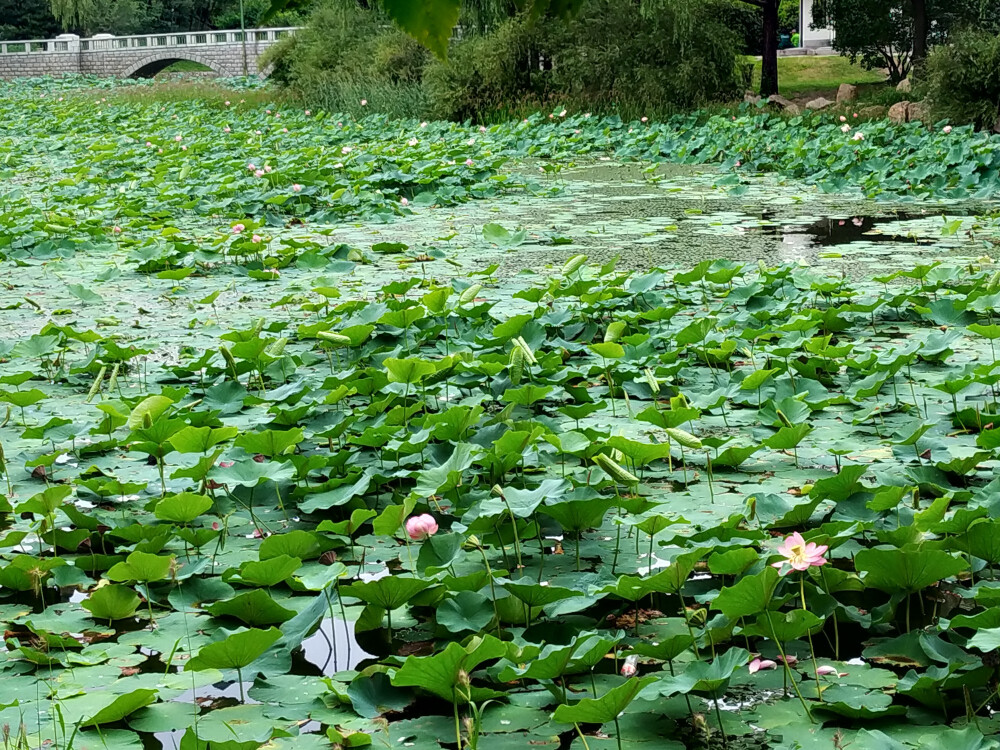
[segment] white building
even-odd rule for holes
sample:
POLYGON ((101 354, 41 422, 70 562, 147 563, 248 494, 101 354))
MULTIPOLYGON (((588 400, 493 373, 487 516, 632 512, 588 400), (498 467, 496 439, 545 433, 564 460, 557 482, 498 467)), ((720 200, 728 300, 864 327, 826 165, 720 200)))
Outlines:
POLYGON ((800 47, 813 49, 823 47, 831 47, 834 36, 834 29, 830 27, 815 30, 811 28, 813 17, 813 8, 814 0, 800 0, 800 25, 799 29, 800 37, 800 47))

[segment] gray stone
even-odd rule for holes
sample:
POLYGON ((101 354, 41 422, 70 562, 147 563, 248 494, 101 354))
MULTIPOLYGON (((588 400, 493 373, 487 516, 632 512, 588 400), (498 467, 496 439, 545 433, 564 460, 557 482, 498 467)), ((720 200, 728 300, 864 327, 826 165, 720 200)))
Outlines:
POLYGON ((907 78, 902 80, 897 84, 896 89, 898 92, 905 93, 910 93, 912 89, 912 84, 909 78, 907 78))
POLYGON ((859 118, 869 119, 879 119, 885 117, 887 111, 886 107, 879 105, 873 105, 862 108, 858 111, 859 118))
POLYGON ((810 101, 805 105, 806 109, 813 111, 819 111, 828 108, 835 103, 823 97, 819 97, 810 101))
POLYGON ((794 116, 801 114, 801 109, 798 105, 784 97, 776 94, 768 97, 768 103, 775 106, 785 113, 794 116))
POLYGON ((931 124, 931 116, 930 107, 928 103, 922 101, 920 102, 910 102, 907 111, 908 122, 919 121, 926 125, 931 124))
POLYGON ((854 101, 857 97, 857 87, 850 84, 844 83, 839 86, 836 98, 836 104, 841 105, 854 101))
POLYGON ((910 102, 906 101, 902 101, 894 104, 888 109, 888 119, 894 124, 902 124, 907 122, 909 118, 909 114, 908 114, 910 102))

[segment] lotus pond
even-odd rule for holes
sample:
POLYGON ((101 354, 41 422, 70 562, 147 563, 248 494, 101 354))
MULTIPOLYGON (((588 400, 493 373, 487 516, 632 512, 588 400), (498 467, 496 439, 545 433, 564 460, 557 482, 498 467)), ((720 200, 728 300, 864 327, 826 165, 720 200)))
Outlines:
POLYGON ((204 102, 135 101, 108 83, 32 81, 2 87, 0 245, 0 613, 7 629, 0 657, 0 718, 4 748, 239 750, 270 748, 560 749, 805 748, 995 748, 1000 681, 1000 408, 997 404, 1000 274, 993 267, 999 141, 965 131, 840 122, 829 115, 786 121, 758 113, 651 124, 557 114, 491 127, 363 119, 241 103, 239 90, 204 102))

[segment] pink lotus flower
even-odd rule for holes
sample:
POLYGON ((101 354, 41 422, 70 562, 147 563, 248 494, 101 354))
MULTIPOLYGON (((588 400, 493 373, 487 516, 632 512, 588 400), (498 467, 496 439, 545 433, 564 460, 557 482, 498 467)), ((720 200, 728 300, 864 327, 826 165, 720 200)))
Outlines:
POLYGON ((748 670, 751 675, 762 670, 771 670, 776 669, 777 664, 774 660, 755 658, 748 664, 748 670))
POLYGON ((737 160, 735 164, 736 167, 740 167, 741 165, 741 161, 737 160))
POLYGON ((309 116, 311 115, 311 111, 309 110, 305 110, 304 114, 306 115, 304 116, 309 116))
POLYGON ((479 128, 479 132, 482 133, 483 133, 487 132, 487 128, 484 126, 480 126, 479 128))
POLYGON ((844 124, 841 128, 842 132, 846 133, 850 132, 851 128, 852 127, 848 124, 844 124))
POLYGON ((289 132, 287 127, 281 129, 283 133, 287 133, 289 132))
POLYGON ((645 116, 641 118, 641 122, 644 123, 648 122, 648 117, 645 116))
POLYGON ((942 132, 945 134, 950 134, 952 131, 952 126, 948 125, 947 125, 943 127, 942 132))
POLYGON ((214 530, 219 530, 220 528, 220 526, 218 522, 213 522, 211 528, 214 530))
POLYGON ((302 187, 301 185, 296 183, 292 185, 292 190, 297 193, 301 191, 302 187))
POLYGON ((348 154, 352 152, 353 148, 349 146, 343 146, 341 150, 342 154, 348 154))
POLYGON ((176 135, 174 139, 176 142, 180 142, 183 138, 183 136, 181 135, 176 135))
POLYGON ((846 116, 841 115, 839 119, 842 122, 846 122, 847 120, 846 116))
POLYGON ((122 231, 121 227, 116 225, 112 228, 112 232, 117 235, 121 233, 122 231))
POLYGON ((427 122, 421 122, 419 126, 421 129, 426 128, 428 124, 427 122))
POLYGON ((637 663, 638 657, 634 654, 627 656, 621 668, 621 676, 628 678, 634 676, 637 672, 637 663))
POLYGON ((158 154, 162 154, 163 153, 163 149, 161 148, 159 148, 157 152, 158 154))
POLYGON ((565 117, 567 113, 567 111, 568 110, 564 109, 559 113, 559 117, 565 117))
POLYGON ((145 145, 147 146, 145 147, 153 147, 153 143, 149 141, 147 141, 145 145))
POLYGON ((187 150, 187 146, 186 145, 182 145, 181 148, 182 151, 186 151, 187 150))
POLYGON ((856 132, 852 138, 852 140, 857 141, 863 141, 865 136, 862 132, 858 131, 859 132, 856 132))
POLYGON ((247 164, 247 169, 252 172, 256 170, 257 169, 255 165, 252 163, 247 164))
POLYGON ((361 99, 360 104, 362 106, 366 106, 367 104, 367 100, 365 99, 361 99))
POLYGON ((439 526, 433 517, 429 513, 416 516, 412 516, 406 521, 405 528, 411 540, 417 541, 421 541, 437 533, 439 526))
POLYGON ((401 205, 404 207, 408 206, 409 202, 407 198, 406 197, 402 197, 400 201, 401 205))
POLYGON ((414 137, 415 138, 412 138, 407 142, 409 146, 416 146, 418 143, 418 139, 414 137))
POLYGON ((229 126, 225 126, 222 130, 226 133, 230 133, 231 131, 230 127, 229 126))
POLYGON ((230 101, 226 100, 224 103, 224 106, 230 106, 230 101))
POLYGON ((265 165, 264 167, 264 171, 268 173, 269 173, 272 171, 272 167, 269 165, 265 165))
POLYGON ((852 219, 852 224, 857 227, 861 227, 863 224, 863 219, 860 217, 856 217, 852 219))
POLYGON ((259 169, 254 172, 255 177, 259 178, 264 176, 266 171, 259 169))
POLYGON ((257 234, 253 234, 252 237, 252 242, 255 243, 261 243, 263 238, 259 235, 257 234))
POLYGON ((589 118, 591 116, 591 112, 590 114, 589 112, 584 114, 584 118, 589 118))
POLYGON ((239 234, 243 232, 245 228, 245 224, 239 223, 232 227, 232 234, 239 234))
POLYGON ((473 166, 474 161, 470 158, 469 158, 464 162, 466 166, 470 167, 473 166))
POLYGON ((269 109, 268 109, 265 111, 267 115, 269 115, 271 114, 271 110, 269 109))
POLYGON ((811 542, 807 543, 799 532, 792 532, 778 549, 778 553, 782 555, 785 559, 771 565, 781 571, 787 563, 793 570, 804 571, 811 567, 825 565, 827 561, 824 556, 828 549, 828 545, 817 545, 811 542))

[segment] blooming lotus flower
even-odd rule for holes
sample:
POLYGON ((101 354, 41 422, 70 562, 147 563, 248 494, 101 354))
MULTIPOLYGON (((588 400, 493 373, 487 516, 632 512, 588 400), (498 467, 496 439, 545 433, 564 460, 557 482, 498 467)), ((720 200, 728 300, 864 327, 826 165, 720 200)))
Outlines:
POLYGON ((846 122, 847 118, 845 117, 847 116, 841 115, 839 119, 842 122, 846 122))
POLYGON ((787 564, 794 570, 804 571, 811 567, 825 565, 827 561, 824 556, 828 549, 828 545, 818 545, 811 542, 807 543, 799 532, 792 532, 778 549, 778 553, 782 555, 785 559, 771 565, 780 570, 787 564))
POLYGON ((741 161, 739 160, 738 159, 735 163, 735 167, 741 167, 741 161))
POLYGON ((641 122, 644 123, 648 122, 648 117, 645 116, 641 118, 641 122))
POLYGON ((952 131, 952 126, 948 125, 947 125, 943 127, 942 132, 945 134, 950 134, 952 131))
POLYGON ((352 152, 353 148, 349 146, 343 146, 341 150, 342 154, 348 154, 352 152))
POLYGON ((584 114, 584 118, 589 118, 591 116, 591 112, 590 114, 589 112, 584 114))
POLYGON ((567 113, 567 109, 563 109, 559 114, 560 117, 565 117, 567 113))
POLYGON ((147 141, 145 145, 147 146, 145 147, 153 147, 153 143, 149 141, 147 141))
POLYGON ((264 112, 268 115, 270 115, 272 110, 268 109, 264 112))
POLYGON ((406 197, 402 197, 400 201, 401 205, 404 207, 408 206, 409 202, 407 198, 406 197))
POLYGON ((159 148, 157 152, 158 154, 162 154, 163 153, 163 149, 161 148, 159 148))
POLYGON ((242 233, 245 229, 245 224, 239 223, 232 227, 232 234, 238 234, 242 233))
POLYGON ((254 172, 255 176, 259 178, 264 176, 266 171, 259 169, 254 172))
POLYGON ((857 227, 861 227, 863 224, 863 219, 860 217, 856 217, 852 219, 852 224, 857 227))
POLYGON ((254 243, 258 243, 262 242, 263 238, 259 235, 255 233, 255 234, 252 235, 252 242, 254 243))
POLYGON ((222 130, 226 133, 230 133, 231 132, 231 128, 229 126, 225 126, 222 130))
POLYGON ((264 167, 264 171, 269 173, 272 171, 272 167, 269 165, 265 165, 264 167))
POLYGON ((417 515, 408 518, 405 524, 406 531, 412 541, 421 541, 437 533, 439 528, 437 523, 431 515, 427 514, 417 515))
POLYGON ((304 116, 309 116, 311 115, 311 111, 309 110, 305 110, 304 114, 306 115, 304 116))
POLYGON ((427 122, 421 122, 419 125, 420 128, 426 128, 428 124, 427 122))
POLYGON ((289 132, 287 127, 286 127, 282 129, 283 134, 284 133, 288 133, 289 132))
POLYGON ((293 192, 297 192, 296 193, 301 191, 302 187, 301 185, 296 183, 292 185, 292 188, 293 192))
POLYGON ((227 100, 224 102, 224 106, 230 106, 230 104, 231 104, 229 100, 227 100))
POLYGON ((367 100, 365 99, 361 99, 360 104, 362 106, 366 106, 367 104, 367 100))
POLYGON ((181 148, 182 151, 186 151, 187 150, 187 146, 186 145, 182 145, 181 148))
POLYGON ((844 124, 841 128, 842 132, 846 133, 850 132, 851 128, 852 127, 848 124, 844 124))
POLYGON ((487 132, 487 128, 484 126, 480 126, 479 128, 479 132, 482 133, 483 133, 487 132))
POLYGON ((252 172, 256 170, 258 168, 252 163, 247 164, 247 169, 252 172))
POLYGON ((857 141, 863 141, 864 139, 864 135, 861 131, 857 131, 852 138, 852 140, 857 141))
POLYGON ((621 676, 628 678, 634 676, 637 672, 637 663, 638 657, 634 654, 627 656, 621 668, 621 676))
POLYGON ((412 138, 407 142, 409 146, 416 146, 418 143, 418 139, 414 137, 415 138, 412 138))
POLYGON ((776 669, 777 664, 774 660, 755 658, 749 663, 748 668, 750 675, 762 670, 771 670, 776 669))
POLYGON ((467 158, 465 162, 464 162, 466 166, 470 167, 473 166, 474 161, 470 158, 467 158))
POLYGON ((183 138, 183 136, 181 135, 176 135, 174 139, 176 142, 180 142, 183 138))

